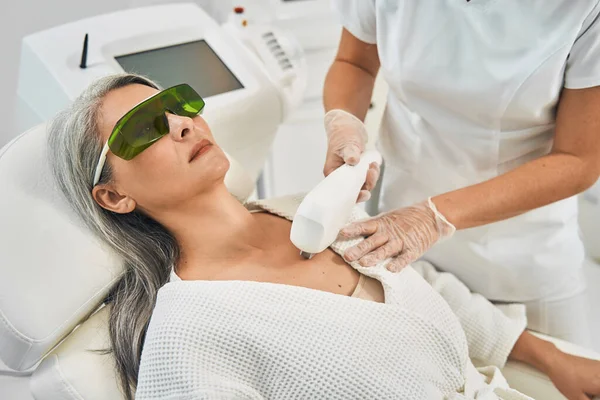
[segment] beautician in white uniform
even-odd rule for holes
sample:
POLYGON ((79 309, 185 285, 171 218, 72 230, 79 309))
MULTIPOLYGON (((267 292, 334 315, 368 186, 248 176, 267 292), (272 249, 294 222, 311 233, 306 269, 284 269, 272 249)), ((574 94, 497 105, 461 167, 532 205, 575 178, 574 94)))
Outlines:
MULTIPOLYGON (((345 236, 369 236, 368 240, 345 253, 346 258, 369 266, 389 256, 398 255, 387 267, 395 271, 422 256, 441 269, 455 274, 473 290, 494 301, 526 303, 530 328, 585 345, 590 337, 583 293, 586 287, 581 274, 584 252, 578 231, 576 195, 592 185, 600 175, 600 11, 599 0, 403 0, 335 0, 335 4, 344 27, 337 56, 326 78, 324 94, 328 151, 325 167, 326 175, 344 162, 356 163, 364 147, 365 131, 362 121, 367 113, 375 77, 380 69, 390 89, 378 144, 385 163, 380 210, 387 212, 369 221, 352 225, 342 231, 345 236)), ((378 168, 371 168, 364 188, 370 191, 379 174, 378 168)))

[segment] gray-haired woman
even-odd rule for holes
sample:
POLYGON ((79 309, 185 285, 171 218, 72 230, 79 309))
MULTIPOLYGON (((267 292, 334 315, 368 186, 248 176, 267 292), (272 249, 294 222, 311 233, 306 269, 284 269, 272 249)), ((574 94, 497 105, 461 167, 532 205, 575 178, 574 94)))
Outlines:
MULTIPOLYGON (((233 398, 231 393, 249 398, 316 398, 327 392, 331 398, 377 397, 380 392, 423 398, 423 392, 451 396, 484 389, 491 383, 473 376, 469 356, 500 367, 510 358, 526 362, 546 372, 569 399, 581 399, 588 394, 600 394, 600 362, 563 354, 549 343, 524 332, 525 321, 512 321, 480 296, 472 294, 451 275, 438 273, 427 263, 418 263, 396 275, 380 267, 366 268, 347 262, 339 255, 354 242, 340 242, 309 260, 301 258, 289 239, 291 210, 297 200, 289 199, 243 204, 230 195, 223 181, 230 164, 201 115, 190 115, 191 99, 161 90, 153 82, 136 75, 115 75, 95 81, 67 110, 59 114, 50 126, 49 141, 52 166, 59 186, 83 221, 124 260, 125 273, 112 292, 110 326, 112 349, 125 398, 131 399, 137 386, 137 398, 233 398), (174 361, 169 349, 174 343, 157 343, 165 323, 154 308, 160 288, 176 289, 175 279, 208 286, 206 293, 231 281, 244 288, 244 319, 264 312, 255 299, 275 289, 280 302, 290 314, 268 315, 250 320, 264 328, 262 336, 245 325, 230 331, 236 311, 230 299, 242 296, 233 291, 222 299, 213 297, 192 311, 203 332, 188 329, 188 321, 172 320, 168 328, 195 346, 194 352, 174 361), (355 310, 365 328, 381 326, 381 331, 398 333, 368 342, 355 343, 339 328, 362 329, 338 320, 298 337, 299 327, 312 326, 317 319, 332 312, 331 308, 316 309, 300 322, 297 318, 317 297, 343 310, 355 310), (397 311, 408 319, 381 320, 378 313, 363 312, 377 302, 383 314, 397 311), (421 302, 411 303, 402 287, 413 288, 410 295, 425 299, 433 306, 425 311, 421 302), (264 352, 248 360, 257 345, 264 349, 282 346, 283 355, 264 352), (302 377, 292 366, 298 360, 285 355, 302 354, 302 377), (324 360, 318 349, 335 349, 333 359, 324 360), (361 369, 340 368, 356 362, 352 355, 360 354, 361 369), (282 334, 297 338, 300 342, 273 342, 282 334), (234 347, 232 335, 243 341, 241 350, 234 347), (211 335, 223 341, 216 352, 211 335), (382 374, 373 372, 384 364, 391 367, 382 374), (406 345, 417 341, 425 347, 416 349, 406 345), (426 365, 423 374, 406 375, 426 365), (206 315, 219 316, 219 322, 202 318, 206 315), (331 373, 319 374, 324 362, 331 373), (295 295, 306 300, 299 303, 291 300, 295 295), (392 357, 400 352, 414 357, 392 357), (366 375, 372 385, 361 384, 366 375), (430 327, 445 326, 439 333, 430 327), (246 285, 258 282, 272 285, 246 285)), ((500 399, 520 395, 501 387, 493 390, 500 399)))

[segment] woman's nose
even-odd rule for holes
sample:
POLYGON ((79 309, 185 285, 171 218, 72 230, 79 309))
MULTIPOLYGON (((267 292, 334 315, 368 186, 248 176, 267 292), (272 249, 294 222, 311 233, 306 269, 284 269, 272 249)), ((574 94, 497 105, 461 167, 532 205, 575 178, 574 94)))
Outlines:
POLYGON ((179 141, 183 140, 185 136, 193 132, 194 126, 193 120, 188 117, 167 113, 166 115, 168 120, 169 126, 169 133, 173 140, 179 141))

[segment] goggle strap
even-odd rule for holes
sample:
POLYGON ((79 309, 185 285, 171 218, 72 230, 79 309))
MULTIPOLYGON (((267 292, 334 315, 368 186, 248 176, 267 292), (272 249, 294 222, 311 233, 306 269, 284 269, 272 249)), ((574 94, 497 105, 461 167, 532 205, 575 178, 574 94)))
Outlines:
POLYGON ((103 148, 100 156, 98 162, 95 172, 93 183, 92 187, 96 186, 96 185, 100 179, 106 160, 109 149, 108 141, 107 141, 104 146, 103 148))

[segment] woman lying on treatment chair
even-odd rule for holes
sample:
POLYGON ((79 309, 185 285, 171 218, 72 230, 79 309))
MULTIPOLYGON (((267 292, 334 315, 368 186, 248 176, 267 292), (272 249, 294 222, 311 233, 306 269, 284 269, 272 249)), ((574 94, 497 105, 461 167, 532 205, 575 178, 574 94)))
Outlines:
MULTIPOLYGON (((502 367, 508 358, 524 361, 547 374, 568 399, 583 400, 600 393, 600 362, 561 353, 555 346, 524 331, 523 309, 518 305, 508 306, 504 313, 483 298, 472 293, 452 275, 437 272, 430 264, 418 262, 396 274, 385 270, 386 261, 372 268, 345 262, 341 255, 358 240, 339 240, 327 250, 305 261, 289 240, 292 217, 300 200, 292 197, 242 204, 228 192, 223 179, 230 165, 200 114, 205 102, 187 84, 160 91, 154 83, 136 75, 118 75, 98 80, 52 122, 49 133, 51 164, 60 187, 86 225, 124 260, 127 270, 111 294, 110 336, 120 382, 127 398, 135 398, 236 399, 341 399, 528 398, 509 388, 496 367, 502 367), (491 367, 476 371, 469 358, 480 360, 491 367)), ((352 219, 367 217, 357 208, 352 219)))

